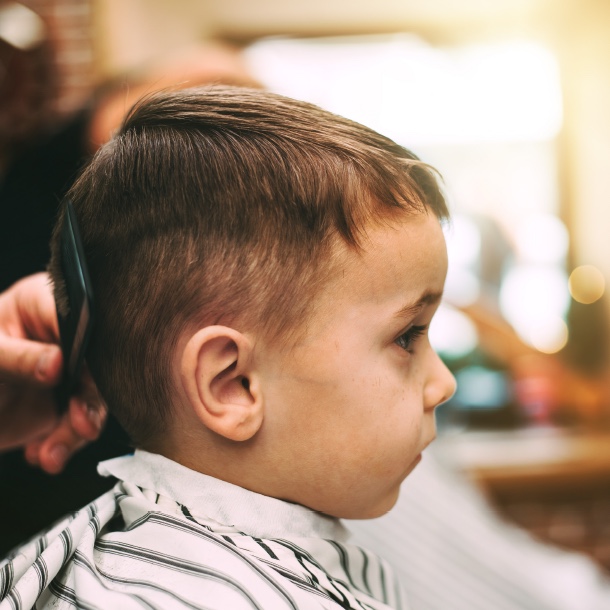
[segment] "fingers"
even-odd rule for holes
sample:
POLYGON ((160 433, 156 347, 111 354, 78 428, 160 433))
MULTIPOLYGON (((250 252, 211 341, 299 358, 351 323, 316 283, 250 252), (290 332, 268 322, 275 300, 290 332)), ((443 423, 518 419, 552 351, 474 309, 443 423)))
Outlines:
POLYGON ((52 387, 60 381, 62 366, 62 357, 60 348, 57 346, 24 339, 15 338, 0 334, 0 378, 4 381, 32 383, 37 386, 52 387))
POLYGON ((29 442, 24 448, 24 456, 27 462, 33 466, 39 466, 39 454, 43 439, 39 439, 34 441, 29 442))
POLYGON ((106 420, 107 414, 106 408, 102 405, 86 402, 80 398, 72 398, 70 403, 69 414, 70 424, 75 433, 83 439, 90 441, 96 440, 99 436, 106 420))
POLYGON ((58 474, 63 470, 71 455, 85 445, 86 441, 77 436, 71 428, 66 426, 60 425, 47 439, 40 444, 36 458, 37 464, 41 469, 50 474, 58 474))
POLYGON ((59 335, 56 308, 48 273, 39 273, 23 279, 15 284, 10 291, 16 307, 18 316, 28 337, 34 339, 45 342, 56 342, 59 335))
POLYGON ((28 462, 39 467, 50 474, 56 474, 62 471, 72 455, 90 441, 95 440, 100 434, 106 419, 106 408, 96 408, 90 409, 84 401, 78 398, 73 398, 70 403, 69 411, 64 416, 54 430, 45 439, 39 439, 28 444, 25 448, 25 456, 28 462))
POLYGON ((35 439, 43 437, 51 432, 57 424, 58 420, 54 398, 51 390, 37 387, 32 384, 21 384, 0 382, 0 451, 21 447, 35 439))
POLYGON ((55 345, 58 336, 56 311, 53 298, 46 273, 39 273, 19 281, 6 291, 0 294, 0 379, 4 381, 33 383, 37 386, 49 387, 56 384, 59 380, 61 372, 61 355, 59 347, 55 345))
POLYGON ((26 459, 49 473, 60 472, 72 454, 86 443, 98 437, 105 421, 106 413, 93 382, 85 369, 82 379, 79 398, 72 398, 68 412, 58 421, 51 388, 59 383, 62 371, 62 357, 60 348, 56 345, 58 334, 56 309, 47 273, 41 273, 22 279, 0 295, 0 391, 0 448, 20 446, 25 448, 26 459))

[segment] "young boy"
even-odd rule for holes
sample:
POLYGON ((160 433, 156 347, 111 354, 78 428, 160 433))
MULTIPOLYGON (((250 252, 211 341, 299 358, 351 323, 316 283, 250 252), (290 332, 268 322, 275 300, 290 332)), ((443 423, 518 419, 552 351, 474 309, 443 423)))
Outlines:
MULTIPOLYGON (((346 543, 346 533, 338 518, 371 518, 392 508, 401 485, 435 435, 434 409, 454 392, 453 378, 430 347, 426 332, 442 294, 447 262, 440 221, 448 214, 433 172, 402 147, 371 130, 313 106, 259 91, 224 86, 159 94, 136 105, 113 140, 100 151, 69 193, 77 214, 96 300, 96 322, 87 362, 102 395, 138 447, 135 454, 100 464, 100 471, 119 480, 114 489, 23 548, 1 567, 0 608, 203 608, 207 609, 406 608, 406 603, 388 565, 370 553, 346 543)), ((55 232, 51 271, 59 304, 66 302, 58 262, 58 236, 55 232)))

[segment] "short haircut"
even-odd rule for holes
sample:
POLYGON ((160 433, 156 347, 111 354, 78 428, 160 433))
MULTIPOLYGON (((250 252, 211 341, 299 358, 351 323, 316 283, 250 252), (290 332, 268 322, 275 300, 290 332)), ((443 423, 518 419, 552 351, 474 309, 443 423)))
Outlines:
MULTIPOLYGON (((76 209, 96 301, 96 323, 86 361, 104 399, 136 445, 144 446, 155 439, 168 423, 172 404, 171 368, 177 339, 191 325, 228 324, 242 331, 255 330, 274 340, 284 339, 307 321, 312 302, 333 272, 332 255, 338 240, 357 250, 368 223, 392 221, 399 214, 433 211, 442 220, 448 212, 434 172, 403 147, 364 126, 305 103, 260 90, 223 86, 160 92, 140 101, 129 113, 116 136, 98 152, 68 194, 76 209)), ((59 241, 57 227, 53 238, 50 270, 59 303, 67 302, 58 263, 59 241)))

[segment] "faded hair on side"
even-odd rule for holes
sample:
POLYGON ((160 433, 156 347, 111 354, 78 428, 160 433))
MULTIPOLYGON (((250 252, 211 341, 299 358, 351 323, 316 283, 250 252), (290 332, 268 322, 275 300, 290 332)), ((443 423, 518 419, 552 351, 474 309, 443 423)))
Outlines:
MULTIPOLYGON (((390 222, 404 213, 431 212, 443 220, 448 211, 434 171, 403 147, 368 128, 309 104, 258 90, 224 86, 160 92, 140 101, 130 112, 116 136, 100 150, 69 192, 77 214, 96 301, 97 320, 87 357, 90 370, 108 406, 138 446, 152 442, 170 421, 172 402, 171 369, 177 338, 194 325, 229 324, 242 331, 253 330, 280 342, 302 327, 311 311, 312 301, 334 272, 332 252, 339 240, 358 250, 368 222, 390 222)), ((58 263, 59 235, 57 227, 52 242, 51 274, 59 301, 66 300, 58 263)))

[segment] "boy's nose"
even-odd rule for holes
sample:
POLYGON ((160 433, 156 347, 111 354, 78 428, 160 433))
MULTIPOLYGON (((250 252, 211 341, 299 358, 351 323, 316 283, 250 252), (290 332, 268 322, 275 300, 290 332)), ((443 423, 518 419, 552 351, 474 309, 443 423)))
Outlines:
POLYGON ((430 364, 430 371, 424 392, 424 410, 431 410, 450 399, 456 391, 456 381, 453 375, 435 351, 430 349, 432 362, 430 364))

